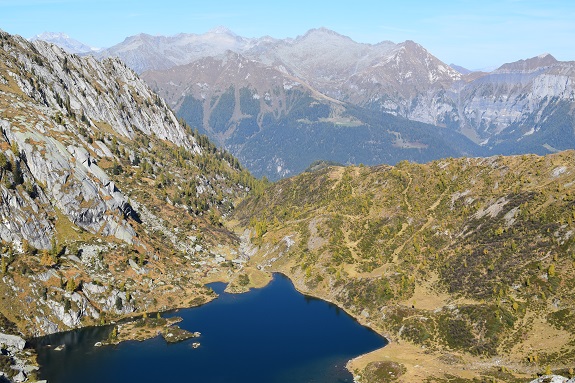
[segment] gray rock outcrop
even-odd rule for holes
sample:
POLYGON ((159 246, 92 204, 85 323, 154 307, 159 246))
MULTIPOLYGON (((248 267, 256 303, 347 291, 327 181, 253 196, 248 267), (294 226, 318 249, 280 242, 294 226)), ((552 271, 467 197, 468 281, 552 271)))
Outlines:
POLYGON ((557 375, 546 375, 531 381, 530 383, 575 383, 575 378, 569 379, 565 377, 557 375))
POLYGON ((3 154, 17 169, 2 172, 5 183, 0 184, 0 237, 7 242, 20 243, 25 240, 38 249, 49 249, 54 232, 54 216, 60 212, 75 225, 89 232, 103 236, 113 236, 124 242, 132 243, 136 234, 128 220, 138 218, 127 197, 114 183, 99 165, 100 160, 115 161, 114 153, 108 146, 112 141, 93 140, 91 136, 105 137, 104 132, 133 140, 136 131, 151 135, 198 153, 200 148, 180 124, 174 115, 134 72, 117 59, 109 59, 99 62, 92 57, 83 58, 69 54, 55 46, 41 41, 29 42, 18 36, 11 36, 2 32, 2 59, 8 69, 0 76, 5 84, 18 89, 13 93, 2 91, 6 103, 0 106, 0 126, 3 138, 12 150, 1 149, 3 154), (27 192, 17 187, 20 183, 24 185, 27 192), (21 179, 15 180, 17 170, 21 179))
POLYGON ((24 349, 26 342, 24 339, 18 336, 14 335, 4 334, 0 333, 0 346, 2 346, 2 348, 6 348, 10 350, 17 351, 21 351, 24 349))

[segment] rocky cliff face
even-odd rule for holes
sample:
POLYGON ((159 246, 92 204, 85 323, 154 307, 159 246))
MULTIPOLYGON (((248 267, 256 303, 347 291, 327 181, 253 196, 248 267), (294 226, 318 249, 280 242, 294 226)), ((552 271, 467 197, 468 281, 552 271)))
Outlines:
POLYGON ((239 256, 234 250, 235 236, 222 227, 220 219, 230 213, 236 200, 258 184, 231 155, 215 148, 205 136, 200 136, 178 120, 164 102, 136 74, 117 59, 98 61, 91 57, 82 58, 42 41, 29 42, 22 38, 1 32, 0 37, 0 207, 1 264, 0 311, 26 335, 41 335, 140 312, 199 304, 212 298, 199 281, 220 271, 227 257, 233 259, 239 256))
POLYGON ((8 241, 25 239, 38 248, 48 248, 54 225, 44 218, 48 211, 55 208, 76 225, 90 232, 113 236, 131 243, 135 233, 126 220, 133 213, 128 199, 98 165, 98 161, 114 159, 105 139, 93 140, 92 135, 100 136, 107 130, 131 140, 137 130, 146 135, 153 135, 187 149, 199 151, 198 146, 186 134, 175 117, 167 108, 131 70, 115 59, 100 63, 92 58, 81 58, 67 54, 58 47, 41 42, 30 43, 20 38, 2 34, 2 41, 2 118, 0 123, 5 144, 3 154, 9 158, 13 172, 17 170, 29 191, 27 196, 10 187, 18 183, 13 179, 2 185, 2 192, 6 201, 3 219, 2 239, 8 241), (24 201, 30 199, 38 214, 29 222, 27 209, 29 204, 24 201), (37 195, 37 202, 31 197, 37 195))
POLYGON ((392 113, 404 113, 408 118, 447 127, 459 131, 494 153, 519 153, 524 152, 549 153, 556 144, 558 149, 573 148, 572 122, 562 120, 572 120, 574 95, 573 81, 575 68, 572 62, 558 62, 550 55, 543 55, 534 58, 504 65, 491 73, 470 74, 451 84, 431 92, 423 92, 413 99, 409 106, 397 111, 387 110, 392 113), (563 142, 557 139, 557 135, 562 136, 563 142), (569 129, 562 125, 570 125, 569 129))

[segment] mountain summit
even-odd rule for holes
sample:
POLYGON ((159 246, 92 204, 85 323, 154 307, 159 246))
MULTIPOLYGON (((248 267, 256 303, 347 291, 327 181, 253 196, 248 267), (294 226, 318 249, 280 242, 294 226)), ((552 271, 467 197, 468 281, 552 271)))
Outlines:
POLYGON ((499 73, 508 72, 518 72, 529 73, 539 69, 551 66, 556 64, 559 62, 552 55, 548 53, 544 53, 535 57, 510 63, 504 64, 495 71, 499 73))
POLYGON ((37 35, 30 39, 30 41, 34 41, 39 40, 51 43, 56 45, 60 47, 69 53, 76 54, 95 52, 99 50, 99 48, 95 48, 87 45, 77 40, 72 38, 64 33, 45 32, 37 35))
POLYGON ((222 55, 227 51, 242 52, 252 46, 251 39, 243 38, 236 35, 228 29, 223 27, 219 27, 203 34, 194 34, 182 33, 171 36, 154 36, 147 34, 143 34, 127 37, 123 42, 97 53, 97 58, 118 57, 134 70, 139 73, 149 70, 159 70, 168 69, 176 66, 188 64, 202 58, 222 55))

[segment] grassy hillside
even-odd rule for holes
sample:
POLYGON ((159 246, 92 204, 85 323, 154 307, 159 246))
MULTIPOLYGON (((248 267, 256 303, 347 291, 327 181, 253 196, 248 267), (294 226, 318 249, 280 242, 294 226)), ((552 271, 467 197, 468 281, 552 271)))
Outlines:
MULTIPOLYGON (((447 371, 463 379, 484 376, 508 382, 514 377, 529 377, 547 367, 557 372, 575 363, 575 237, 575 152, 570 151, 544 157, 529 156, 439 160, 423 165, 401 162, 394 167, 332 167, 277 182, 262 194, 244 201, 235 212, 234 218, 251 229, 250 241, 255 255, 251 261, 266 269, 282 271, 291 277, 301 290, 334 301, 363 322, 390 338, 393 345, 413 345, 412 355, 434 353, 439 359, 431 364, 446 368, 430 370, 427 375, 448 379, 447 371)), ((375 381, 383 354, 351 365, 367 381, 375 381)), ((406 381, 416 378, 412 361, 404 361, 398 370, 406 381)))

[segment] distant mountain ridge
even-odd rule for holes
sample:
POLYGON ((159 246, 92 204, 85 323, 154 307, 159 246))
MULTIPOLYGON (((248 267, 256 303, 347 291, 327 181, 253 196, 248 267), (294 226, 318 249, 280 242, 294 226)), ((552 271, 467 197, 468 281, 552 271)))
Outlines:
POLYGON ((472 73, 473 71, 458 65, 452 63, 450 66, 451 67, 460 73, 464 75, 466 75, 472 73))
MULTIPOLYGON (((237 89, 247 86, 244 72, 240 70, 225 73, 225 81, 210 82, 204 71, 213 71, 212 65, 225 65, 230 51, 260 65, 262 69, 250 73, 250 81, 257 83, 253 76, 267 76, 267 68, 276 72, 277 78, 287 76, 321 100, 332 100, 341 105, 351 106, 381 116, 389 115, 436 126, 427 128, 430 135, 441 135, 444 129, 474 142, 473 148, 464 152, 470 155, 533 153, 542 154, 575 147, 575 87, 575 62, 558 62, 550 53, 504 65, 491 72, 471 72, 445 64, 413 40, 397 44, 389 41, 373 44, 363 44, 325 28, 313 29, 293 39, 243 38, 222 27, 201 35, 178 35, 170 37, 135 36, 114 47, 101 52, 99 56, 117 55, 138 71, 143 71, 142 77, 164 96, 181 116, 190 116, 189 102, 183 103, 186 98, 209 103, 195 87, 210 87, 210 94, 223 93, 231 87, 237 89), (199 64, 206 58, 212 59, 211 65, 199 64), (193 70, 183 65, 197 65, 193 70)), ((210 119, 187 120, 241 157, 239 146, 233 147, 228 138, 214 136, 210 119)), ((415 159, 406 151, 393 154, 386 149, 389 164, 404 159, 415 159)), ((264 159, 273 175, 271 163, 284 163, 282 169, 290 168, 288 159, 264 159)), ((226 117, 229 127, 244 119, 238 113, 226 117)), ((218 105, 206 106, 203 116, 212 116, 218 105)), ((274 111, 276 120, 284 113, 291 114, 284 106, 274 111)), ((328 159, 344 163, 351 160, 342 153, 341 157, 328 159)), ((270 120, 258 120, 258 131, 269 124, 270 120)), ((309 140, 317 140, 314 130, 308 127, 309 140)), ((372 165, 381 159, 373 157, 372 165)), ((293 120, 302 120, 306 116, 299 116, 293 120)), ((272 142, 275 138, 269 137, 265 141, 272 142)))
POLYGON ((221 55, 229 50, 239 53, 249 49, 260 41, 267 41, 265 37, 259 40, 239 37, 225 27, 219 27, 202 34, 190 34, 182 33, 172 36, 152 36, 144 33, 128 37, 121 43, 97 53, 97 58, 112 57, 119 57, 138 73, 148 70, 159 70, 171 68, 175 66, 188 64, 202 58, 221 55))

